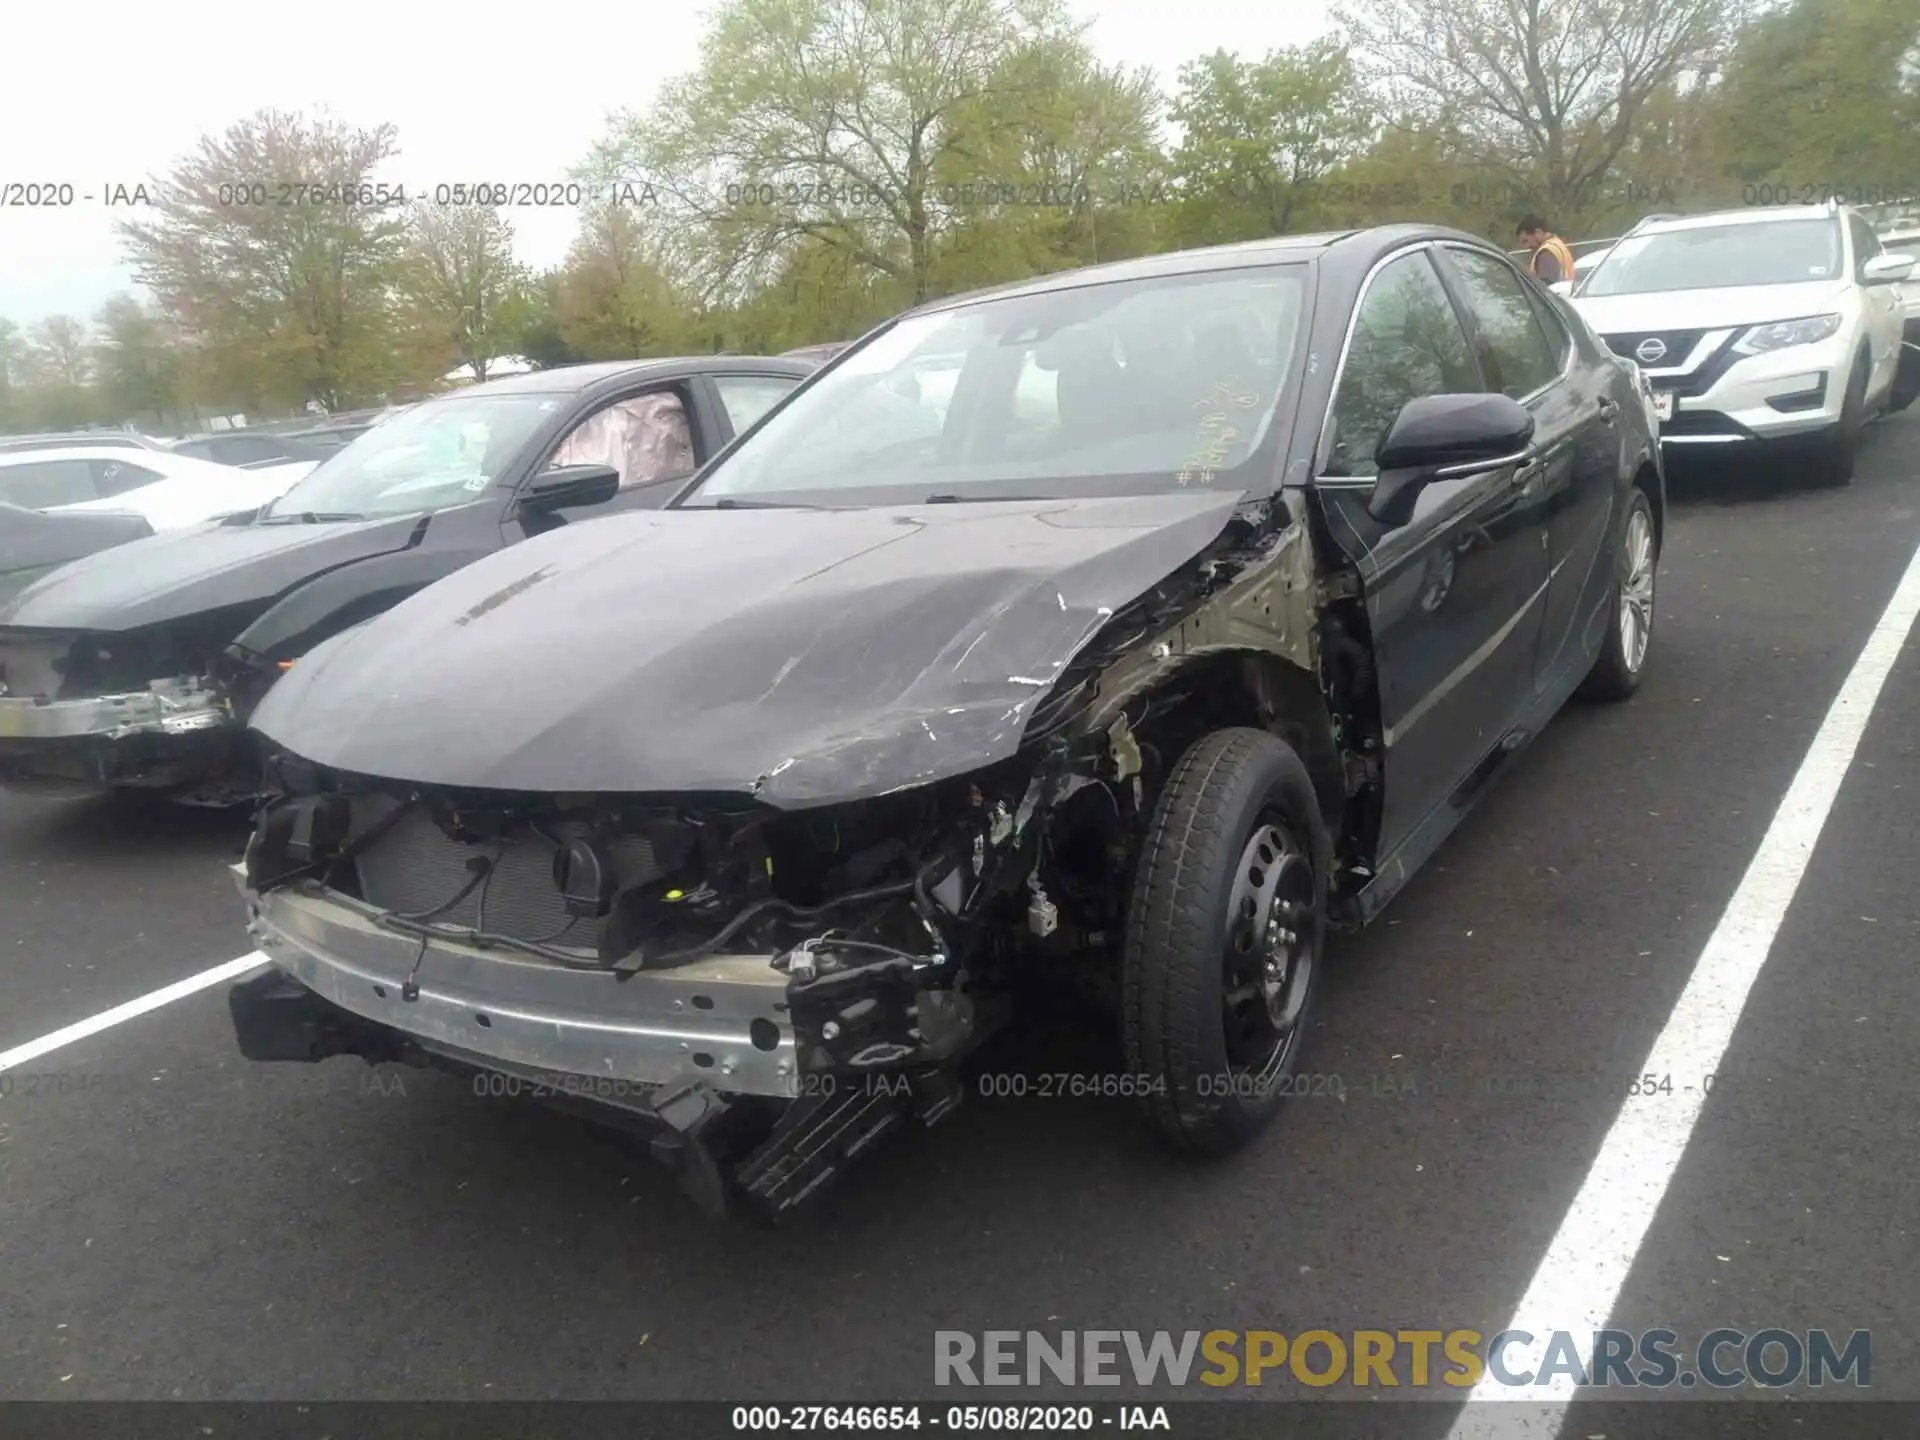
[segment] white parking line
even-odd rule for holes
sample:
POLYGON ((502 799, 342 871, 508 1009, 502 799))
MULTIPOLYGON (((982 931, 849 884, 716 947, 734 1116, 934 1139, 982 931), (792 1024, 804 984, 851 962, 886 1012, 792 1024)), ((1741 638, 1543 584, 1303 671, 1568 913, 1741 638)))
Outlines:
MULTIPOLYGON (((1920 610, 1920 557, 1917 552, 1820 727, 1740 884, 1698 960, 1672 1014, 1637 1073, 1673 1076, 1675 1092, 1628 1100, 1603 1141, 1601 1149, 1507 1327, 1537 1336, 1534 1344, 1504 1346, 1508 1374, 1538 1373, 1551 1332, 1569 1332, 1588 1366, 1591 1331, 1604 1328, 1705 1104, 1702 1077, 1713 1074, 1729 1047, 1737 1021, 1796 891, 1883 687, 1920 610)), ((1505 1399, 1556 1405, 1529 1433, 1553 1435, 1576 1388, 1571 1377, 1558 1373, 1545 1386, 1502 1387, 1489 1372, 1468 1396, 1470 1402, 1505 1399)), ((1510 1412, 1503 1421, 1485 1409, 1462 1411, 1448 1440, 1521 1434, 1510 1412)))
POLYGON ((11 1069, 226 980, 237 978, 267 963, 269 958, 261 952, 255 951, 132 1000, 0 1054, 0 1073, 11 1069))

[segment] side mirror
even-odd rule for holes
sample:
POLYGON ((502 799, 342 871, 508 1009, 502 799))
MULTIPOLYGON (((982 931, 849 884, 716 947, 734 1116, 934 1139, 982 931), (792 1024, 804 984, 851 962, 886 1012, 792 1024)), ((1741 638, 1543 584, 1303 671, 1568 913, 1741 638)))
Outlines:
POLYGON ((611 465, 583 464, 550 469, 535 476, 522 496, 521 508, 543 512, 602 504, 612 499, 621 489, 621 474, 611 465))
POLYGON ((1897 283, 1910 277, 1916 263, 1916 257, 1908 255, 1885 253, 1867 260, 1861 268, 1862 283, 1872 285, 1897 283))
POLYGON ((1551 283, 1548 288, 1552 293, 1564 297, 1571 296, 1573 286, 1571 281, 1562 280, 1551 283))
POLYGON ((1390 529, 1409 522, 1419 493, 1434 480, 1470 477, 1522 461, 1534 435, 1535 421, 1529 410, 1502 394, 1445 394, 1412 399, 1401 409, 1378 446, 1375 457, 1380 472, 1368 498, 1368 513, 1390 529))

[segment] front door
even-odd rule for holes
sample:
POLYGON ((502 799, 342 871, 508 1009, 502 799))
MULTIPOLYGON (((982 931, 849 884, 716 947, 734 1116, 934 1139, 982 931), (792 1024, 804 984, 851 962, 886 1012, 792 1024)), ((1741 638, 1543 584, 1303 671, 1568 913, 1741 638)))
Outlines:
POLYGON ((536 519, 513 508, 506 523, 510 543, 538 530, 636 509, 657 508, 718 448, 721 430, 716 419, 697 407, 704 393, 695 385, 662 384, 608 401, 577 421, 532 472, 535 476, 548 469, 585 464, 609 465, 621 474, 621 489, 603 504, 540 512, 536 519))
POLYGON ((1552 313, 1549 298, 1503 258, 1465 245, 1443 245, 1436 252, 1469 322, 1492 387, 1527 407, 1535 420, 1533 443, 1539 468, 1530 483, 1546 523, 1542 538, 1547 571, 1533 675, 1535 693, 1563 680, 1566 667, 1581 660, 1584 623, 1611 590, 1612 573, 1605 563, 1617 468, 1616 402, 1604 393, 1605 372, 1576 362, 1574 338, 1552 313))
POLYGON ((1382 822, 1377 854, 1386 858, 1453 794, 1518 721, 1533 696, 1533 670, 1548 566, 1538 482, 1528 467, 1511 465, 1476 477, 1436 481, 1422 491, 1410 523, 1388 530, 1366 512, 1367 497, 1377 473, 1375 448, 1402 406, 1416 397, 1451 393, 1485 393, 1491 389, 1462 318, 1441 280, 1428 244, 1386 262, 1360 296, 1354 330, 1335 390, 1314 484, 1330 533, 1358 568, 1373 639, 1384 742, 1382 822))

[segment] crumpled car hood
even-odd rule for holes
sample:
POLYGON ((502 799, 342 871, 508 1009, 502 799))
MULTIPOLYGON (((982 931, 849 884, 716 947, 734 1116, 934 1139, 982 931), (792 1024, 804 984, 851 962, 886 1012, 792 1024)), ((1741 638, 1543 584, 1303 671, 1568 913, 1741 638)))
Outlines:
POLYGON ((243 603, 265 603, 300 581, 342 564, 406 547, 419 516, 354 523, 241 525, 211 524, 167 532, 86 556, 48 575, 0 607, 0 626, 89 631, 125 631, 243 603))
POLYGON ((540 792, 742 792, 784 809, 859 799, 974 770, 1015 753, 1032 707, 1108 617, 1198 554, 1222 533, 1244 493, 1197 491, 1110 499, 949 504, 854 510, 666 510, 605 517, 533 539, 458 571, 362 627, 316 647, 269 691, 251 723, 281 748, 325 767, 424 784, 540 792))

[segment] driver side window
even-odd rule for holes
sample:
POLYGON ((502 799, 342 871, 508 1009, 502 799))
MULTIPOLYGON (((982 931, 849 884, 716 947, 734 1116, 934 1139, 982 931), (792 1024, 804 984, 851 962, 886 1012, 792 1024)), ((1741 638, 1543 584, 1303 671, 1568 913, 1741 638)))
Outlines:
POLYGON ((608 464, 620 473, 622 490, 691 475, 696 467, 687 412, 681 397, 669 389, 618 400, 583 419, 563 440, 548 461, 548 468, 587 464, 608 464))
POLYGON ((1360 303, 1351 344, 1332 404, 1333 442, 1324 474, 1330 477, 1369 477, 1379 473, 1374 453, 1401 408, 1411 399, 1438 394, 1484 392, 1486 385, 1466 335, 1428 255, 1423 251, 1395 260, 1379 271, 1360 303))

